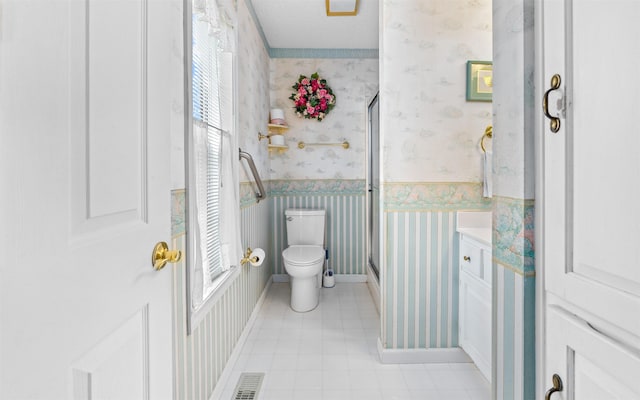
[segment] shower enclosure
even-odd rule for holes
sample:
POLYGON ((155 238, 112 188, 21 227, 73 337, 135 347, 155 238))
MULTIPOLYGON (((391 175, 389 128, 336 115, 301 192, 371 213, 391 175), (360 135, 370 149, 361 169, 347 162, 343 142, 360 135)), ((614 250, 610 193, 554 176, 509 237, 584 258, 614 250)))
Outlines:
POLYGON ((368 106, 368 174, 367 178, 368 190, 367 197, 368 207, 367 252, 368 262, 377 279, 379 280, 380 231, 380 204, 379 199, 380 195, 379 188, 380 179, 379 156, 379 93, 373 97, 368 106))

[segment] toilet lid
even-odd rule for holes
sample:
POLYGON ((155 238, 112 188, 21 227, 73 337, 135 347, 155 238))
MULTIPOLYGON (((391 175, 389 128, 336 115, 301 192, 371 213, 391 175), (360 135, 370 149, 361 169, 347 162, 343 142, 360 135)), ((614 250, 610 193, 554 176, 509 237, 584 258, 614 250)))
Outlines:
POLYGON ((321 246, 303 245, 295 245, 289 247, 283 251, 283 259, 290 264, 301 265, 311 265, 321 261, 325 255, 325 251, 321 246))

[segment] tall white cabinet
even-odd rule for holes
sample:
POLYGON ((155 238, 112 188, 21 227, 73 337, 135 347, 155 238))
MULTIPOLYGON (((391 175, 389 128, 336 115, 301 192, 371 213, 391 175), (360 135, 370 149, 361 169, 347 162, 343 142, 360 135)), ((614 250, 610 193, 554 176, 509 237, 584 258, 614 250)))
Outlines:
POLYGON ((585 400, 640 399, 640 245, 640 212, 637 204, 640 193, 640 165, 637 117, 640 106, 640 76, 637 71, 640 60, 640 1, 556 1, 542 1, 543 65, 544 104, 549 107, 540 132, 543 153, 538 174, 538 187, 542 189, 536 213, 542 218, 542 226, 536 226, 541 242, 536 244, 537 267, 544 283, 538 306, 543 313, 537 322, 545 327, 538 341, 543 361, 539 377, 539 399, 546 391, 550 400, 571 399, 585 400), (563 381, 562 388, 552 389, 554 374, 563 381))
POLYGON ((491 381, 491 352, 492 348, 491 317, 492 302, 491 245, 491 213, 485 212, 459 212, 457 218, 457 230, 459 237, 459 345, 470 357, 487 380, 491 381))

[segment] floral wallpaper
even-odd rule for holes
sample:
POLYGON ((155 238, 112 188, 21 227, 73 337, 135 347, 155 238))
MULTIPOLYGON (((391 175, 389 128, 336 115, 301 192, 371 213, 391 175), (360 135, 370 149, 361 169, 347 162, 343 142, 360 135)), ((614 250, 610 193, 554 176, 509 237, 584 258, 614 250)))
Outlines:
POLYGON ((465 183, 461 182, 455 183, 417 183, 389 183, 384 185, 385 211, 431 211, 482 210, 491 208, 491 199, 482 197, 482 183, 465 183))
POLYGON ((270 179, 365 179, 367 105, 378 90, 378 59, 295 59, 279 58, 271 60, 270 67, 271 73, 270 90, 271 108, 279 108, 285 110, 285 119, 290 128, 284 135, 289 150, 282 153, 271 153, 270 158, 270 179), (299 118, 295 115, 294 104, 289 98, 293 91, 292 87, 301 75, 309 76, 317 71, 320 76, 326 80, 336 96, 336 107, 321 121, 299 118), (303 149, 298 149, 298 142, 313 143, 340 143, 346 140, 350 142, 350 149, 345 149, 339 146, 308 146, 303 149))
MULTIPOLYGON (((266 140, 258 141, 258 132, 266 134, 267 124, 269 116, 269 56, 257 27, 256 26, 245 1, 238 1, 238 52, 237 56, 238 130, 238 144, 241 149, 250 153, 257 167, 263 181, 268 179, 269 171, 269 161, 266 140)), ((240 168, 240 182, 254 181, 248 168, 240 168)))
POLYGON ((466 102, 466 60, 492 60, 492 11, 491 0, 448 1, 398 0, 382 0, 381 16, 382 32, 380 47, 381 61, 381 128, 384 146, 383 154, 384 180, 399 182, 480 182, 482 178, 481 152, 479 142, 486 126, 492 123, 491 102, 466 102))

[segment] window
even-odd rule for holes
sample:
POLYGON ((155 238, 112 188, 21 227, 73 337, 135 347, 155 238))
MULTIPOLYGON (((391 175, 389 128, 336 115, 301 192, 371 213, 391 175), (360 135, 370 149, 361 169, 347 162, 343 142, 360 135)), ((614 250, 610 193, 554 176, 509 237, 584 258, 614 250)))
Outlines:
POLYGON ((234 170, 238 168, 233 163, 233 154, 237 158, 235 139, 232 134, 234 125, 233 104, 233 80, 232 55, 233 31, 228 14, 222 11, 214 0, 207 0, 212 3, 202 9, 193 11, 191 21, 191 55, 189 64, 191 119, 188 149, 188 183, 189 205, 188 253, 189 271, 187 284, 191 318, 188 326, 195 324, 194 317, 221 284, 234 274, 227 273, 239 260, 239 231, 234 227, 239 224, 234 219, 237 215, 233 208, 238 208, 237 195, 234 199, 234 186, 238 186, 234 170))
POLYGON ((220 168, 223 128, 221 120, 220 55, 221 51, 218 45, 219 40, 214 36, 209 36, 209 25, 195 14, 192 21, 193 38, 192 63, 192 106, 195 174, 197 222, 197 243, 205 279, 213 282, 223 271, 220 249, 220 168))

